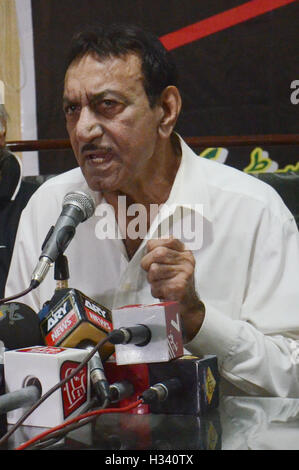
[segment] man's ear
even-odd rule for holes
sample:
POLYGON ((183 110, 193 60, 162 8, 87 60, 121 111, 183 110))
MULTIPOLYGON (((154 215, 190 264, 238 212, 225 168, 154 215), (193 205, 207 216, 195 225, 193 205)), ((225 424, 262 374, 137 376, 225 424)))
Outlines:
POLYGON ((181 110, 182 102, 180 94, 178 89, 174 86, 167 86, 163 91, 160 98, 161 117, 158 130, 161 137, 168 138, 171 134, 174 128, 179 115, 181 110))

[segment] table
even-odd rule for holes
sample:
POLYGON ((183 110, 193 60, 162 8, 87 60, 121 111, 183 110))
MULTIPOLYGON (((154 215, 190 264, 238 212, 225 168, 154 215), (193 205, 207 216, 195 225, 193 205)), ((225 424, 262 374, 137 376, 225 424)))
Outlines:
MULTIPOLYGON (((220 399, 218 408, 201 417, 194 416, 115 413, 98 416, 95 421, 67 434, 63 439, 47 448, 49 450, 106 450, 112 458, 121 455, 121 451, 191 451, 185 455, 191 455, 194 450, 299 450, 299 399, 294 399, 255 397, 225 396, 220 399)), ((7 449, 14 449, 21 443, 26 441, 45 429, 26 426, 22 426, 11 436, 7 445, 7 449)))

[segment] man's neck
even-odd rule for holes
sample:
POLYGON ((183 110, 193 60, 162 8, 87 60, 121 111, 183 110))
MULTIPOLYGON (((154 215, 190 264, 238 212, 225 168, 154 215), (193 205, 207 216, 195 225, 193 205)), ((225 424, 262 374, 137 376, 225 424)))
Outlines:
POLYGON ((174 182, 181 160, 181 147, 177 136, 173 134, 173 138, 168 140, 162 152, 160 151, 157 158, 155 155, 148 163, 142 174, 127 182, 127 186, 121 191, 103 192, 106 201, 114 207, 115 210, 118 203, 118 196, 125 196, 129 205, 134 204, 143 204, 146 208, 153 204, 162 204, 166 202, 168 198, 174 182))
POLYGON ((158 208, 168 200, 181 160, 181 149, 178 139, 175 135, 173 139, 169 140, 162 159, 159 165, 153 165, 153 167, 148 169, 147 177, 141 180, 137 180, 129 185, 132 191, 116 192, 104 192, 103 195, 107 203, 113 207, 118 224, 121 232, 125 234, 124 241, 129 258, 131 258, 137 250, 141 243, 144 237, 130 237, 130 232, 128 229, 129 224, 136 218, 136 213, 130 215, 129 207, 135 204, 142 205, 142 212, 146 218, 146 231, 145 235, 148 231, 153 220, 153 215, 158 208), (122 195, 122 203, 119 205, 120 197, 122 195), (118 213, 122 207, 122 214, 118 213))

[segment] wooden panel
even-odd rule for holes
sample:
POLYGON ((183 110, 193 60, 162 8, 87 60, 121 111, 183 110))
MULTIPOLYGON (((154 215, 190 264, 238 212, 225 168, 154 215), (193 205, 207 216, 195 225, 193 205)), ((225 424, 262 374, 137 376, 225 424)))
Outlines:
MULTIPOLYGON (((243 146, 279 145, 299 145, 299 134, 284 134, 282 135, 266 135, 232 136, 204 136, 184 137, 185 141, 192 147, 220 147, 243 146)), ((68 139, 52 140, 39 140, 17 141, 8 141, 6 144, 8 149, 12 152, 18 152, 67 149, 71 148, 70 143, 68 139)))

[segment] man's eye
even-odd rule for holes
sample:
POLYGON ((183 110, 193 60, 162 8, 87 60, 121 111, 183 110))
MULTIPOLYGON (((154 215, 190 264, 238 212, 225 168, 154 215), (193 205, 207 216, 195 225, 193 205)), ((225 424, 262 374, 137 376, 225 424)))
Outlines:
POLYGON ((121 105, 117 101, 108 99, 104 99, 100 104, 100 107, 105 110, 109 111, 119 109, 117 108, 121 105))
POLYGON ((117 105, 117 102, 113 100, 111 100, 107 99, 109 100, 104 100, 103 103, 103 105, 107 107, 111 107, 117 105))
POLYGON ((66 105, 64 108, 64 113, 67 115, 71 115, 75 113, 78 109, 79 108, 78 106, 74 104, 69 104, 71 105, 66 105))
POLYGON ((108 117, 112 117, 117 114, 123 110, 124 106, 121 102, 111 99, 106 99, 101 101, 101 102, 97 104, 96 108, 98 112, 102 113, 108 117))

